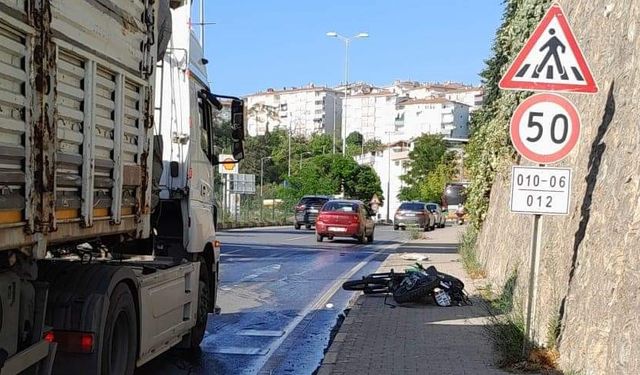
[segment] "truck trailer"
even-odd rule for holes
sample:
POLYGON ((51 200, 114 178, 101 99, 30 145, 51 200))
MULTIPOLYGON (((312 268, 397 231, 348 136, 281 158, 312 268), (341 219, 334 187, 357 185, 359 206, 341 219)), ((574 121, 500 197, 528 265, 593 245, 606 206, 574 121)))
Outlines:
POLYGON ((210 93, 202 48, 190 31, 190 0, 0 0, 0 374, 132 374, 134 369, 173 347, 197 348, 203 338, 209 313, 214 312, 218 285, 220 244, 215 238, 214 171, 219 159, 213 131, 228 108, 234 159, 243 159, 244 105, 238 98, 210 93))

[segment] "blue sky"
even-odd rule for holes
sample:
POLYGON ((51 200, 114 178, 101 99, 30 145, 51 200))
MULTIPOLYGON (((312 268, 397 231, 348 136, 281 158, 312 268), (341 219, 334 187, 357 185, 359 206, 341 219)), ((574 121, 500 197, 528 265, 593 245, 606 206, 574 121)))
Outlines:
MULTIPOLYGON (((479 73, 488 57, 495 32, 500 23, 503 7, 501 0, 243 0, 235 1, 205 0, 205 21, 217 23, 206 27, 205 55, 209 60, 209 74, 214 92, 241 95, 272 88, 299 86, 312 82, 318 85, 336 85, 344 80, 344 43, 324 35, 328 31, 335 31, 348 37, 362 31, 370 34, 370 38, 353 41, 350 50, 350 81, 365 81, 380 85, 391 83, 394 79, 408 79, 422 81, 456 81, 474 84, 480 83, 479 73)), ((198 22, 199 0, 194 0, 194 22, 198 22)))

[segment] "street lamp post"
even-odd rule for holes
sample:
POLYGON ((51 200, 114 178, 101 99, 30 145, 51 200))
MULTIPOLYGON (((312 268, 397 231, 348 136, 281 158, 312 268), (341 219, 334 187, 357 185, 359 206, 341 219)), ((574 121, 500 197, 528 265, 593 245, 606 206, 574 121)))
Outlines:
POLYGON ((263 190, 264 170, 264 160, 269 160, 273 157, 269 156, 268 156, 260 159, 260 163, 261 167, 260 172, 260 217, 261 221, 263 218, 263 207, 264 203, 263 194, 263 190))
POLYGON ((346 136, 347 114, 347 97, 348 93, 349 71, 349 57, 348 59, 349 46, 352 40, 359 38, 368 38, 369 34, 365 32, 359 33, 351 37, 345 37, 341 35, 336 32, 327 32, 325 36, 337 38, 341 40, 345 43, 345 83, 343 105, 343 112, 342 116, 344 120, 343 120, 341 125, 342 127, 341 131, 342 137, 342 152, 344 156, 346 152, 346 136))
POLYGON ((391 198, 390 183, 391 177, 390 179, 391 164, 390 160, 391 150, 391 141, 390 143, 392 131, 389 131, 385 132, 388 136, 387 152, 388 154, 387 163, 388 161, 387 180, 387 200, 386 219, 388 224, 390 221, 390 204, 391 198))

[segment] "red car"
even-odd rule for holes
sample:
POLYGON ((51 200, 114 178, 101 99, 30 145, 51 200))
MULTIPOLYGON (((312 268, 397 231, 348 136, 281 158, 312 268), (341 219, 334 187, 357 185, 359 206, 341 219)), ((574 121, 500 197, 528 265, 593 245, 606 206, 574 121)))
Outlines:
POLYGON ((322 242, 325 237, 331 239, 335 237, 348 237, 357 239, 360 243, 373 242, 374 236, 375 224, 372 219, 373 214, 368 207, 366 207, 362 201, 352 200, 331 200, 324 204, 320 211, 316 221, 316 238, 318 242, 322 242))

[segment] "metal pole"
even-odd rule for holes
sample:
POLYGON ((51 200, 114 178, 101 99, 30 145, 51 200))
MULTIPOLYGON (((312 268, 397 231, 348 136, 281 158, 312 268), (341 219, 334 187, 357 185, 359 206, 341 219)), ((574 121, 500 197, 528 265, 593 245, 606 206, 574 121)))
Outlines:
POLYGON ((221 206, 222 204, 221 217, 223 224, 224 222, 226 206, 226 174, 224 174, 222 175, 223 179, 222 193, 221 206))
POLYGON ((264 203, 263 196, 263 168, 264 158, 261 158, 260 180, 260 219, 262 222, 263 218, 263 201, 264 203))
POLYGON ((292 123, 290 121, 289 125, 288 134, 288 175, 290 178, 291 172, 291 127, 292 123))
POLYGON ((540 263, 541 241, 541 219, 542 215, 536 214, 533 221, 531 248, 531 253, 527 309, 526 321, 525 325, 526 337, 523 346, 523 355, 525 355, 528 349, 529 343, 533 343, 535 339, 535 333, 533 327, 535 320, 538 285, 538 276, 540 263))
POLYGON ((344 120, 343 122, 341 131, 342 135, 342 152, 343 156, 346 155, 346 142, 347 120, 347 97, 348 93, 349 71, 349 63, 348 54, 350 39, 345 38, 345 86, 344 93, 343 116, 344 120))
POLYGON ((204 18, 204 0, 200 0, 200 43, 204 51, 204 38, 205 40, 204 31, 204 25, 205 27, 204 18))
POLYGON ((332 153, 335 154, 336 148, 336 125, 337 127, 336 120, 336 97, 334 93, 333 98, 333 146, 332 153))
POLYGON ((391 198, 390 185, 390 173, 391 169, 390 156, 391 152, 390 141, 391 132, 388 132, 388 143, 387 147, 388 159, 388 174, 387 179, 388 177, 387 184, 387 210, 386 214, 387 218, 386 219, 388 224, 390 221, 390 202, 391 198))

